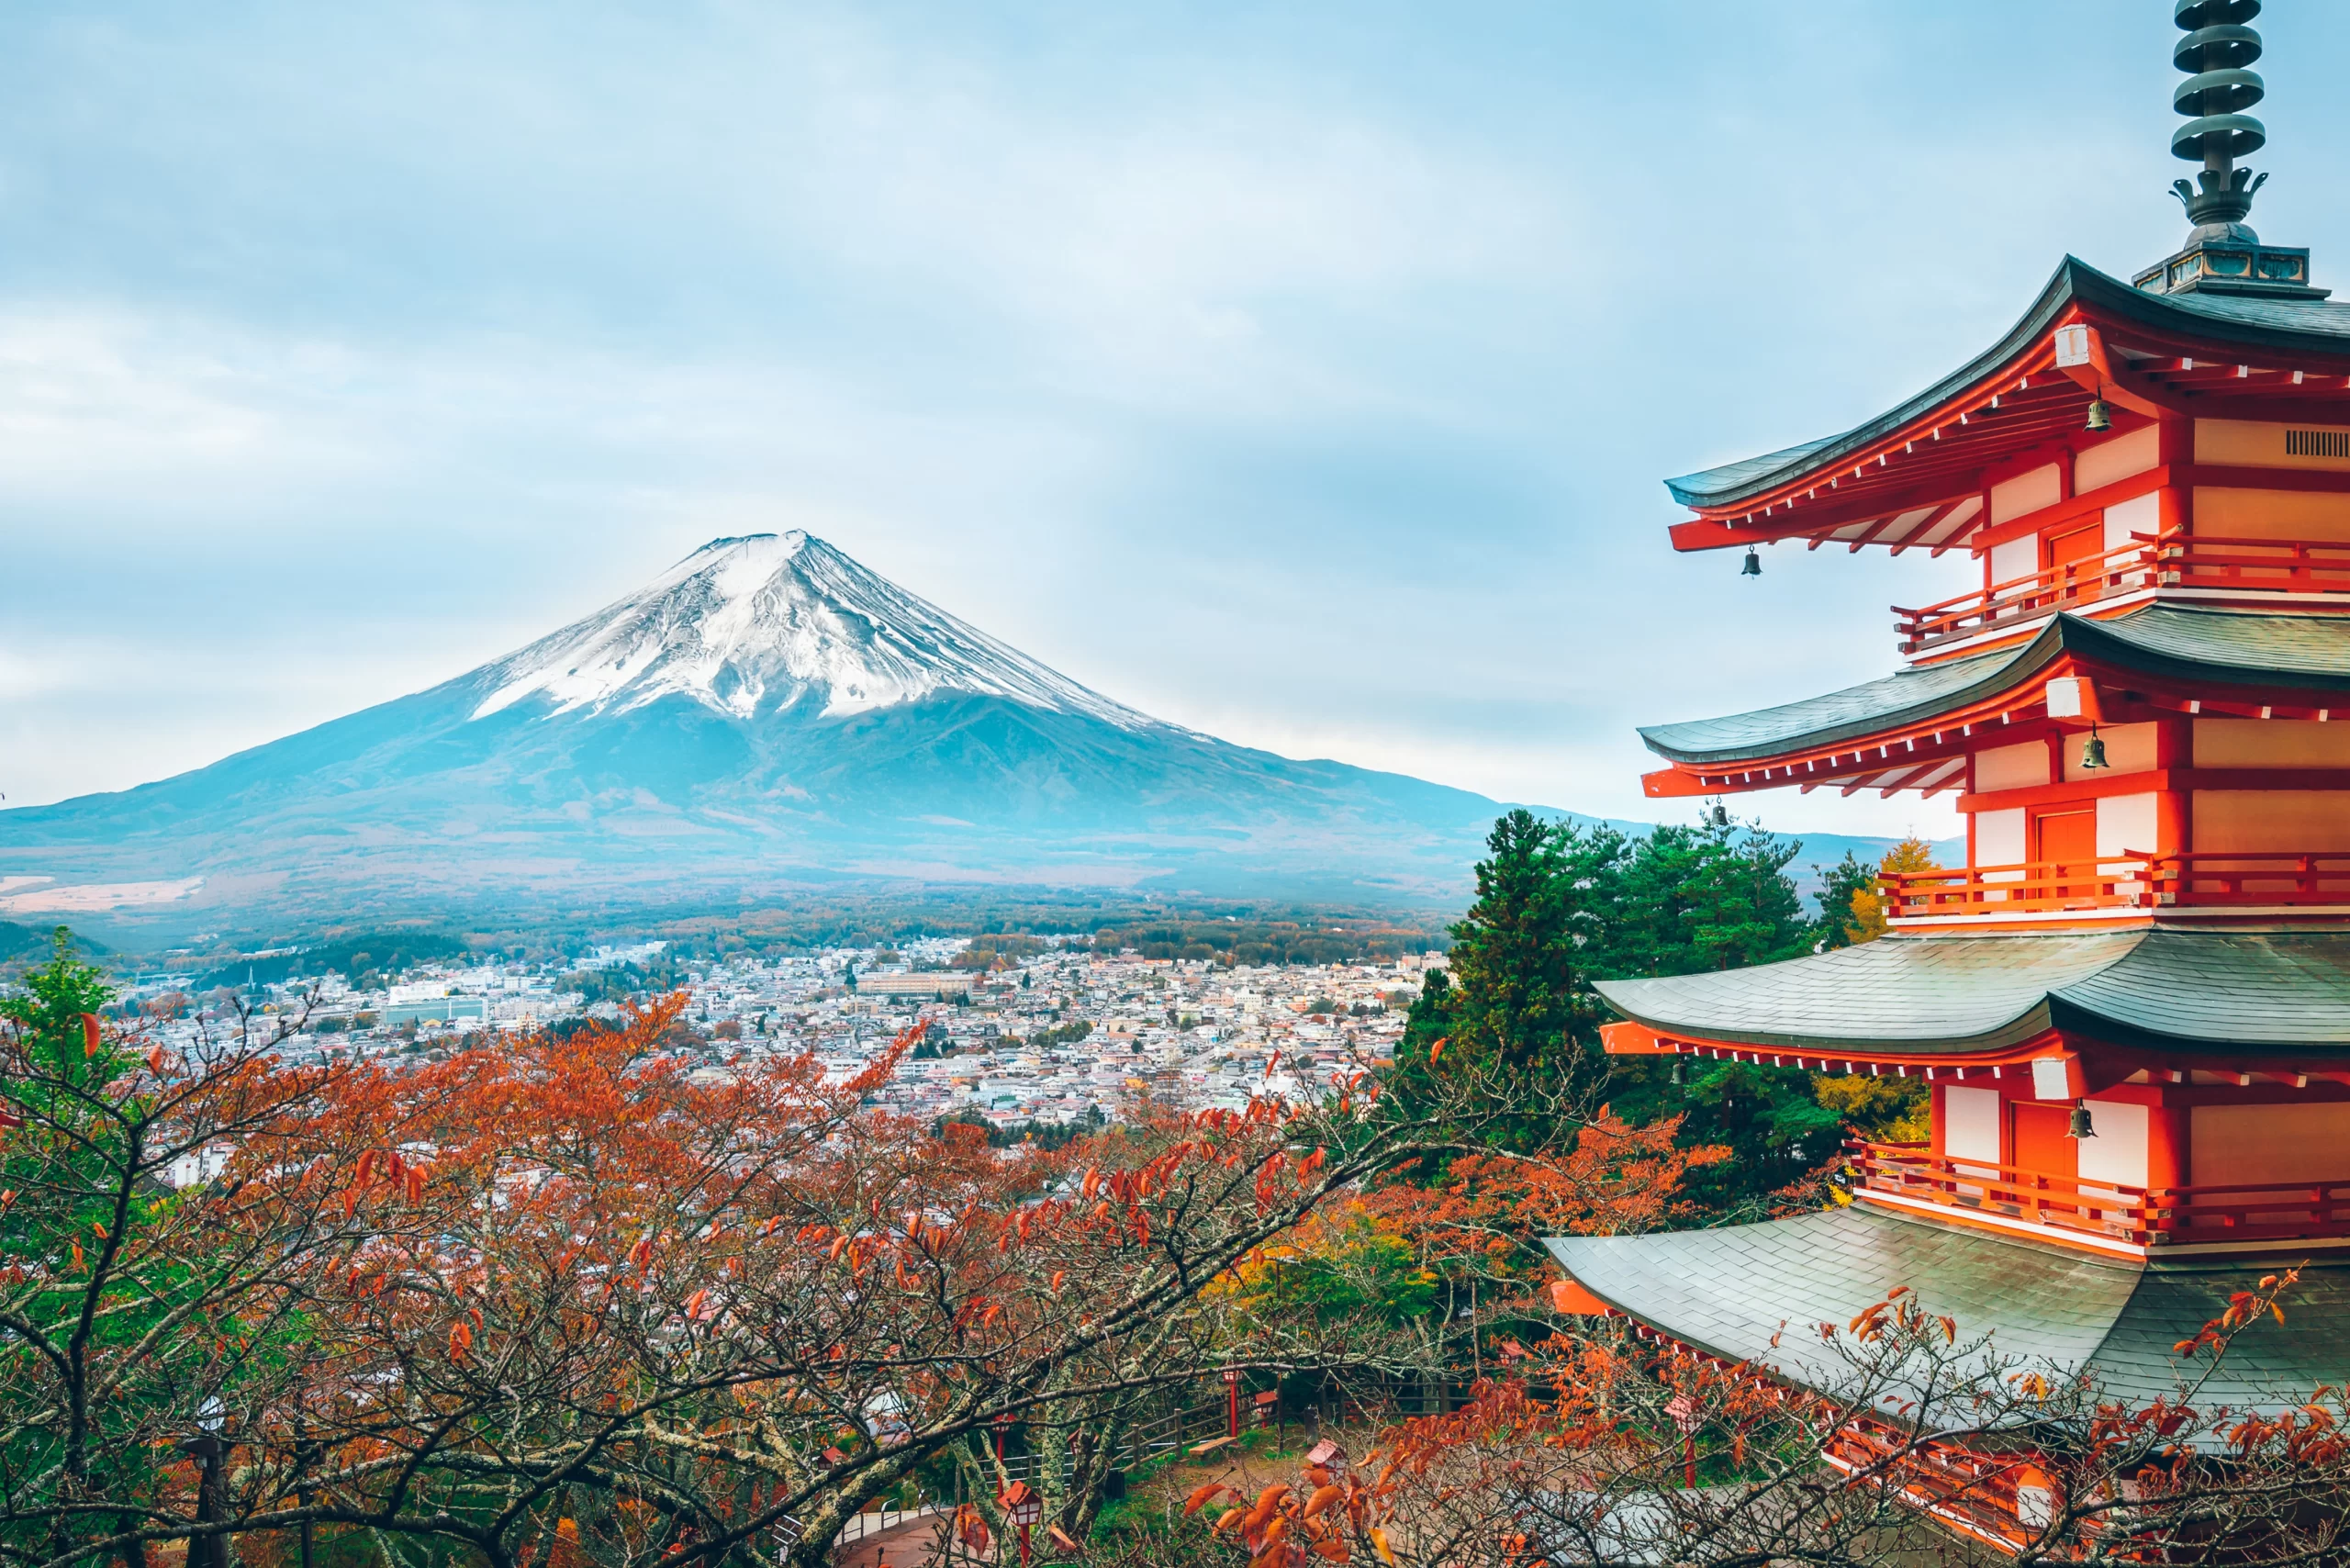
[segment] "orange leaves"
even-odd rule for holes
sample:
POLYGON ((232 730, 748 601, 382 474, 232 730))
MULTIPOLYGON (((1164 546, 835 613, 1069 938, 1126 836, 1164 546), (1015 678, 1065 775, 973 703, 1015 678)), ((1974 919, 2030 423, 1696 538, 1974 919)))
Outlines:
POLYGON ((421 1204, 427 1178, 424 1169, 405 1159, 398 1151, 368 1148, 360 1153, 352 1181, 342 1198, 345 1221, 353 1220, 361 1204, 376 1186, 389 1188, 395 1196, 403 1196, 411 1206, 421 1204))
POLYGON ((1193 1515, 1219 1495, 1232 1490, 1221 1482, 1211 1482, 1196 1488, 1187 1496, 1182 1512, 1187 1517, 1193 1515))
POLYGON ((466 1360, 474 1341, 474 1332, 465 1321, 459 1320, 452 1325, 447 1339, 448 1355, 450 1361, 461 1363, 466 1360))
POLYGON ((1224 1482, 1212 1482, 1192 1491, 1184 1506, 1186 1516, 1225 1498, 1234 1503, 1213 1522, 1211 1535, 1230 1540, 1261 1568, 1304 1568, 1315 1560, 1337 1563, 1351 1562, 1357 1540, 1371 1541, 1375 1552, 1383 1538, 1375 1529, 1365 1535, 1365 1527, 1379 1500, 1357 1479, 1339 1479, 1325 1467, 1306 1464, 1301 1473, 1310 1491, 1304 1493, 1284 1483, 1265 1487, 1252 1502, 1224 1482))
POLYGON ((1874 1342, 1884 1330, 1886 1316, 1891 1308, 1890 1302, 1879 1302, 1865 1308, 1850 1321, 1847 1327, 1864 1344, 1874 1342))
POLYGON ((1245 1515, 1239 1527, 1244 1537, 1254 1546, 1272 1537, 1272 1526, 1277 1523, 1281 1502, 1290 1495, 1292 1489, 1284 1484, 1275 1484, 1264 1489, 1256 1503, 1245 1515))
POLYGON ((84 1013, 80 1016, 84 1038, 85 1058, 96 1057, 100 1048, 101 1032, 100 1021, 95 1014, 84 1013))
POLYGON ((1579 1131, 1572 1151, 1538 1160, 1496 1154, 1454 1158, 1438 1183, 1395 1182, 1374 1189, 1362 1200, 1381 1226, 1431 1257, 1483 1254, 1495 1232, 1611 1234, 1657 1229, 1687 1212, 1682 1189, 1688 1171, 1727 1157, 1726 1149, 1676 1148, 1679 1122, 1671 1120, 1634 1128, 1604 1111, 1597 1120, 1579 1131))
POLYGON ((2282 1273, 2263 1276, 2255 1291, 2231 1293, 2228 1308, 2218 1317, 2206 1322, 2195 1336, 2177 1342, 2173 1348, 2176 1354, 2190 1358, 2208 1347, 2219 1354, 2236 1335, 2266 1315, 2280 1325, 2286 1320, 2278 1299, 2300 1282, 2299 1268, 2282 1273))

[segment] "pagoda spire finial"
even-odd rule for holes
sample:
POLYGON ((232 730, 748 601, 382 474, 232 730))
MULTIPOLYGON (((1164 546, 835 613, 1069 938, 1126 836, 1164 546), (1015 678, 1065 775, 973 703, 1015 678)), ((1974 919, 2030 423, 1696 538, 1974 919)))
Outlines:
POLYGON ((2245 111, 2265 98, 2266 84, 2249 66, 2263 56, 2263 40, 2248 23, 2261 13, 2261 0, 2175 0, 2174 18, 2182 34, 2172 51, 2175 65, 2188 75, 2174 91, 2174 107, 2188 120, 2176 129, 2170 143, 2176 157, 2203 165, 2197 181, 2177 180, 2172 186, 2193 226, 2181 251, 2132 280, 2139 287, 2168 294, 2197 292, 2316 301, 2328 293, 2310 286, 2308 249, 2265 244, 2246 221, 2255 193, 2268 176, 2235 166, 2235 162, 2266 145, 2266 128, 2245 111))
POLYGON ((2265 97, 2264 80, 2248 67, 2263 54, 2262 37, 2247 24, 2261 13, 2261 0, 2175 0, 2175 22, 2184 33, 2174 48, 2174 65, 2189 75, 2174 90, 2174 109, 2190 118, 2174 133, 2171 144, 2175 156, 2204 165, 2196 185, 2181 178, 2172 185, 2195 229, 2189 240, 2229 239, 2257 242, 2257 237, 2244 223, 2255 194, 2267 174, 2234 168, 2234 160, 2258 151, 2267 140, 2263 122, 2243 112, 2265 97))

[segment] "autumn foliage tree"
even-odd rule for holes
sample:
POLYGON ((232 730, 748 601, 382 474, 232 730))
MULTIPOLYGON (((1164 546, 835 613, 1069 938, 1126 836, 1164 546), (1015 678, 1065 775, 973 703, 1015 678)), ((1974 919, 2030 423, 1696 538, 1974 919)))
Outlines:
POLYGON ((1880 938, 1887 929, 1887 915, 1877 877, 1938 869, 1930 846, 1912 833, 1886 853, 1876 868, 1876 874, 1851 889, 1848 904, 1850 922, 1840 921, 1845 939, 1854 945, 1880 938))
POLYGON ((1467 1153, 1481 1121, 1508 1109, 1490 1081, 1462 1079, 1437 1123, 1401 1114, 1366 1077, 1338 1072, 1307 1105, 1259 1099, 1248 1112, 1161 1113, 1055 1149, 990 1149, 977 1129, 927 1126, 863 1104, 912 1037, 857 1078, 831 1082, 812 1058, 749 1057, 713 1075, 662 1048, 686 1003, 677 996, 601 1028, 420 1063, 285 1067, 273 1036, 243 1026, 187 1053, 162 1050, 137 1025, 17 1028, 0 1092, 27 1126, 5 1136, 14 1198, 0 1282, 0 1553, 48 1568, 109 1556, 135 1564, 165 1542, 235 1536, 247 1557, 280 1551, 305 1528, 420 1563, 453 1552, 501 1568, 591 1556, 618 1562, 818 1562, 846 1518, 939 1458, 973 1455, 1000 1420, 1037 1421, 1078 1438, 1061 1517, 1082 1531, 1111 1455, 1087 1438, 1136 1394, 1287 1351, 1240 1343, 1210 1290, 1315 1212, 1402 1162, 1467 1153), (209 1431, 228 1453, 216 1495, 203 1493, 185 1445, 209 1431))
POLYGON ((1248 1496, 1213 1484, 1192 1494, 1193 1551, 1239 1568, 1308 1568, 1315 1561, 1508 1567, 1539 1562, 1578 1568, 1673 1562, 1760 1568, 1792 1562, 1851 1568, 1949 1560, 1953 1527, 2028 1568, 2089 1562, 2210 1562, 2272 1568, 2337 1562, 2350 1547, 2350 1400, 2333 1387, 2254 1413, 2207 1398, 2216 1367, 2285 1310, 2289 1273, 2237 1294, 2223 1316, 2179 1347, 2176 1388, 2153 1399, 2120 1400, 2064 1366, 1999 1354, 1994 1342, 1898 1288, 1847 1322, 1790 1327, 1775 1365, 1729 1364, 1633 1336, 1620 1319, 1563 1320, 1556 1336, 1513 1349, 1508 1373, 1483 1381, 1459 1408, 1396 1422, 1345 1473, 1311 1472, 1248 1496))

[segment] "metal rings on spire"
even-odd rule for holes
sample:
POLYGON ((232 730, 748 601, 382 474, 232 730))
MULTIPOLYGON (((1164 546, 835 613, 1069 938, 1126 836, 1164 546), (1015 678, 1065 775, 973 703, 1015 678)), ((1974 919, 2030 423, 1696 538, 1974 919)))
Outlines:
POLYGON ((2175 131, 2171 145, 2175 156, 2217 169, 2266 145, 2266 130, 2261 121, 2243 112, 2265 97, 2265 83, 2249 66, 2261 57, 2261 36, 2247 24, 2261 12, 2261 0, 2176 0, 2175 21, 2184 33, 2174 48, 2174 65, 2190 75, 2174 90, 2174 108, 2191 118, 2175 131))

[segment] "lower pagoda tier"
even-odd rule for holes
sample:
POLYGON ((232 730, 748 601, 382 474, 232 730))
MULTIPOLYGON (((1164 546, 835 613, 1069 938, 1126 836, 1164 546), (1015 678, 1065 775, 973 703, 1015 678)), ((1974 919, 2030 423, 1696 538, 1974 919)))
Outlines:
MULTIPOLYGON (((1761 1224, 1639 1237, 1550 1238, 1545 1245, 1575 1282, 1605 1306, 1668 1338, 1723 1361, 1750 1364, 1797 1385, 1831 1392, 1849 1367, 1814 1328, 1822 1322, 1841 1325, 1905 1285, 1931 1311, 1954 1317, 1962 1338, 1987 1333, 1984 1356, 2052 1375, 2087 1376, 2113 1398, 2136 1406, 2177 1394, 2183 1364, 2174 1348, 2229 1309, 2231 1293, 2254 1288, 2258 1266, 2101 1259, 1855 1205, 1761 1224)), ((2304 1269, 2281 1323, 2267 1323, 2232 1346, 2197 1392, 2198 1405, 2273 1414, 2300 1404, 2318 1384, 2337 1383, 2350 1361, 2350 1265, 2319 1264, 2304 1269)))
POLYGON ((1870 943, 1773 965, 1663 979, 1603 982, 1596 988, 1627 1020, 1602 1030, 1608 1051, 1623 1055, 1673 1054, 1817 1072, 1908 1078, 1928 1085, 1931 1137, 1922 1144, 1847 1144, 1850 1195, 1863 1207, 2122 1259, 2350 1252, 2350 931, 2154 926, 2128 930, 1887 935, 1870 943))
POLYGON ((2350 1079, 2350 931, 2222 928, 2157 924, 2123 930, 1988 934, 1891 934, 1875 941, 1771 965, 1658 979, 1600 982, 1595 989, 1633 1024, 1609 1026, 1608 1047, 1618 1054, 1752 1046, 1762 1055, 1852 1067, 1899 1066, 1940 1081, 1954 1081, 1951 1067, 2030 1060, 2060 1045, 2150 1079, 2197 1067, 2209 1078, 2281 1072, 2300 1087, 2330 1072, 2350 1079))

